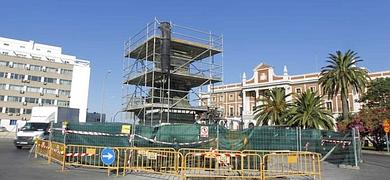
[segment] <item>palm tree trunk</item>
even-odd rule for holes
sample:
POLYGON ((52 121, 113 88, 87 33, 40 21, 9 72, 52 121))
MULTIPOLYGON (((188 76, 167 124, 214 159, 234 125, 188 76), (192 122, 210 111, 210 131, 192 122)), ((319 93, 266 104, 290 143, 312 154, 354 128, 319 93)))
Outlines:
POLYGON ((342 106, 342 110, 343 120, 348 120, 349 108, 347 99, 348 99, 347 93, 344 91, 342 91, 341 94, 342 106))

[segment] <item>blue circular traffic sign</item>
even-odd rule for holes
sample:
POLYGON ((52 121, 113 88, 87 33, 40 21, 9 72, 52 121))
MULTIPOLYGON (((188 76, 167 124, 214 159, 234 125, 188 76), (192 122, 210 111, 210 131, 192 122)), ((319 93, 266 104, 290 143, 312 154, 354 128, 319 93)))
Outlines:
POLYGON ((101 160, 103 163, 103 164, 107 165, 111 165, 115 160, 115 153, 113 149, 109 147, 105 147, 101 152, 101 160))

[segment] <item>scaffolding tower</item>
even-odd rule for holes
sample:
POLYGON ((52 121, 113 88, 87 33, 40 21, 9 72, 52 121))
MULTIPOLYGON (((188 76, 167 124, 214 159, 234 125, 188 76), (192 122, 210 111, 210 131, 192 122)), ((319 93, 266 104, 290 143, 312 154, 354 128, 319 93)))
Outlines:
POLYGON ((133 122, 137 121, 141 124, 153 126, 164 123, 193 123, 203 114, 208 111, 207 104, 200 104, 200 93, 212 92, 208 90, 216 83, 222 82, 223 74, 223 36, 214 34, 188 27, 178 25, 171 22, 161 22, 156 19, 153 22, 149 23, 140 31, 125 42, 124 49, 123 72, 123 111, 132 113, 133 122))

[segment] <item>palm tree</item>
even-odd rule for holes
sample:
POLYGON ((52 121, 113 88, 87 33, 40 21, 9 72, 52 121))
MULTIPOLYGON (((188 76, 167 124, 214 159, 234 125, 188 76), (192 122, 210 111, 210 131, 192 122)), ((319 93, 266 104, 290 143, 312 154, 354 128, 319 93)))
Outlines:
POLYGON ((259 124, 264 125, 273 124, 278 125, 285 124, 285 119, 287 115, 287 112, 289 105, 286 101, 286 98, 291 95, 289 94, 285 95, 285 90, 282 88, 274 88, 274 89, 266 91, 264 97, 261 98, 259 102, 260 105, 256 106, 254 111, 255 117, 254 117, 257 121, 256 126, 261 125, 259 124))
POLYGON ((343 54, 341 51, 336 51, 336 54, 329 54, 327 62, 330 64, 324 67, 323 67, 320 76, 319 83, 322 87, 324 94, 328 95, 328 99, 332 99, 340 93, 342 102, 342 111, 343 119, 347 120, 349 111, 348 106, 348 98, 349 90, 353 88, 358 92, 363 92, 368 82, 369 78, 367 71, 363 69, 356 66, 357 63, 362 61, 356 52, 349 50, 343 54))
POLYGON ((332 113, 326 109, 323 102, 321 97, 316 95, 316 92, 306 91, 298 96, 289 111, 287 124, 290 126, 298 126, 304 128, 329 129, 333 129, 334 125, 332 115, 332 113))

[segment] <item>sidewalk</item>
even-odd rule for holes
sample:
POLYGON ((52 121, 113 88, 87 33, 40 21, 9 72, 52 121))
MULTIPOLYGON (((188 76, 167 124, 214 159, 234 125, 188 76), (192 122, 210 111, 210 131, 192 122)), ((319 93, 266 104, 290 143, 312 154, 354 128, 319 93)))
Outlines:
POLYGON ((0 138, 4 138, 11 139, 15 138, 16 134, 15 132, 0 132, 0 138))
POLYGON ((365 154, 370 154, 379 155, 383 155, 390 156, 390 152, 385 151, 381 151, 367 150, 362 150, 362 153, 365 154))

